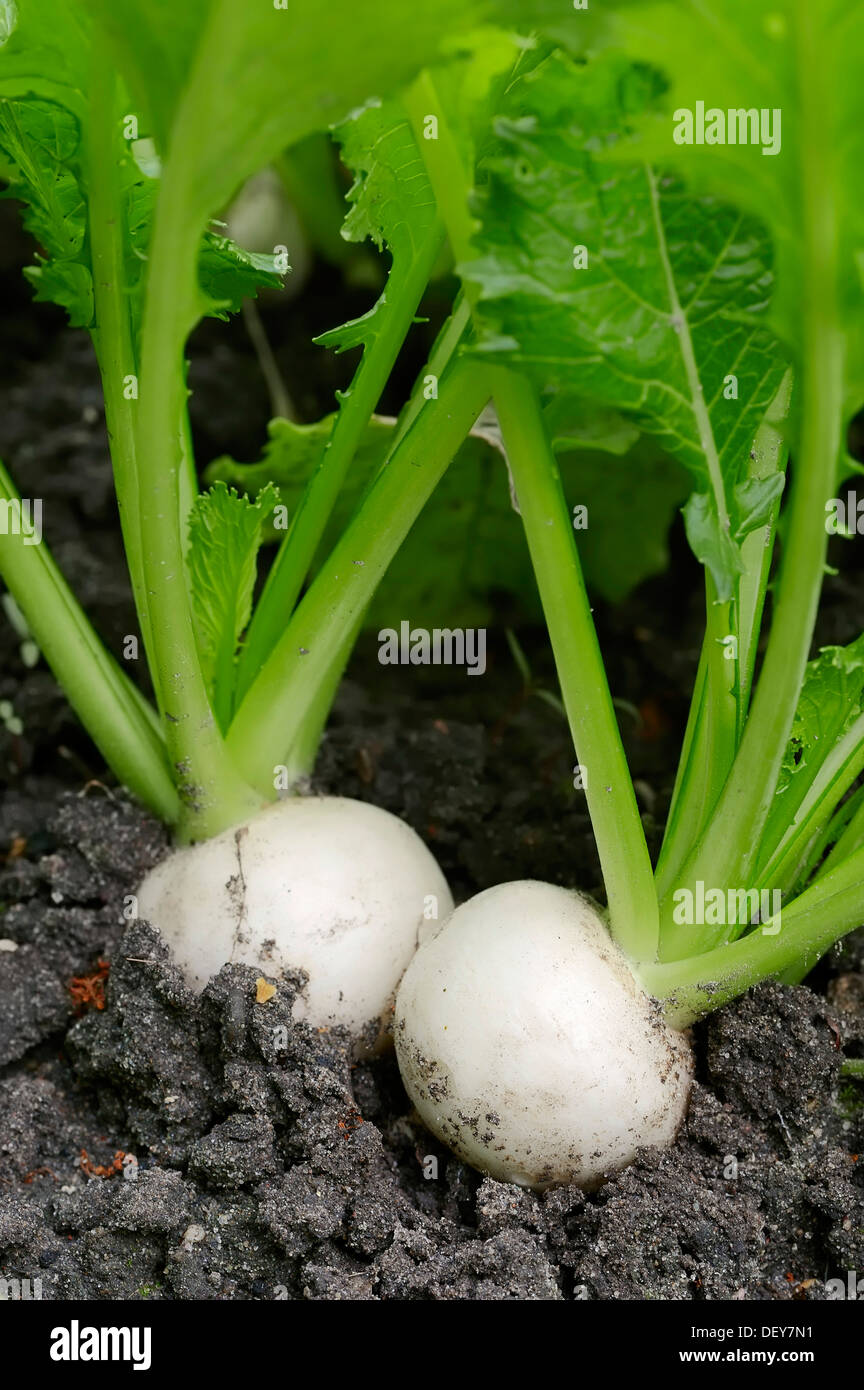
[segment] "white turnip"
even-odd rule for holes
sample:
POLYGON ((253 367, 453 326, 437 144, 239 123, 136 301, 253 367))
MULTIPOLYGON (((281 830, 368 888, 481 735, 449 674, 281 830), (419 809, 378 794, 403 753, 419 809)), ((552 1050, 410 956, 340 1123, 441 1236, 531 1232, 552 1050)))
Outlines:
POLYGON ((295 1005, 295 1015, 319 1027, 343 1024, 356 1033, 384 1030, 398 982, 415 949, 421 924, 436 912, 445 917, 453 906, 448 886, 432 855, 408 825, 377 807, 344 798, 291 797, 269 806, 247 823, 171 855, 148 875, 138 893, 138 913, 159 927, 189 983, 199 990, 226 961, 249 963, 271 977, 298 966, 308 973, 308 983, 295 1005))
POLYGON ((425 1124, 461 1158, 496 1178, 538 1188, 571 1181, 588 1187, 632 1161, 639 1147, 664 1146, 673 1140, 686 1110, 692 1070, 689 1046, 683 1034, 668 1028, 656 1004, 646 995, 591 903, 574 892, 532 880, 496 886, 459 907, 435 935, 427 937, 408 967, 396 997, 395 1038, 399 1065, 407 1090, 425 1124))

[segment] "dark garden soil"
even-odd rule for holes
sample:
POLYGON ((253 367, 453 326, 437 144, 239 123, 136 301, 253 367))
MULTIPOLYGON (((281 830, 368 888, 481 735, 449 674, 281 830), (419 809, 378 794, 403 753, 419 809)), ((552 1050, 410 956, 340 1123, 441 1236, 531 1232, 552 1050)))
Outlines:
MULTIPOLYGON (((864 1267, 864 1087, 839 1077, 843 1045, 852 1056, 864 1046, 864 939, 860 933, 820 966, 809 988, 766 987, 694 1029, 698 1077, 686 1126, 672 1151, 643 1158, 591 1196, 569 1187, 541 1196, 482 1178, 444 1151, 414 1119, 392 1056, 354 1064, 348 1038, 291 1023, 292 984, 256 1004, 256 971, 227 965, 198 999, 187 991, 157 934, 144 922, 123 922, 124 899, 165 849, 166 834, 111 784, 43 665, 27 669, 11 626, 0 625, 0 700, 11 700, 24 732, 0 728, 0 857, 0 1275, 42 1279, 43 1297, 99 1299, 821 1299, 827 1280, 864 1267)), ((430 845, 459 898, 509 878, 535 877, 597 891, 599 875, 587 820, 572 791, 567 728, 552 708, 526 691, 504 644, 496 642, 485 681, 377 666, 372 638, 362 641, 321 752, 315 787, 372 801, 407 819, 430 845)), ((135 628, 116 533, 100 395, 88 344, 45 310, 36 336, 27 292, 6 274, 12 308, 0 349, 5 388, 0 450, 29 495, 45 497, 45 534, 58 560, 114 651, 135 628)), ((699 579, 677 540, 672 572, 614 612, 597 610, 614 692, 640 711, 621 715, 647 828, 657 842, 699 639, 699 579)), ((220 450, 254 458, 267 408, 244 334, 214 326, 199 336, 193 369, 194 417, 203 462, 220 450)), ((821 640, 848 640, 864 627, 861 580, 848 569, 830 583, 821 640)), ((273 328, 289 369, 310 332, 344 317, 344 304, 307 325, 299 311, 273 328)), ((299 400, 305 419, 329 407, 335 382, 322 381, 299 400)), ((541 633, 523 635, 540 681, 552 681, 541 633)), ((315 291, 326 299, 326 271, 315 291)))

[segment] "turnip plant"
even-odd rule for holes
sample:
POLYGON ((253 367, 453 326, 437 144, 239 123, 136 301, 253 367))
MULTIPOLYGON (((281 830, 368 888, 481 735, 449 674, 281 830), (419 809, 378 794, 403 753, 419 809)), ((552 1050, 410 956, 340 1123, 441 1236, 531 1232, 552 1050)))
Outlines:
POLYGON ((6 525, 0 538, 0 571, 33 636, 110 767, 124 784, 173 828, 180 849, 142 885, 139 905, 163 930, 193 985, 228 958, 308 971, 304 1011, 314 1024, 379 1025, 413 949, 427 904, 445 913, 453 903, 437 865, 414 833, 387 813, 337 797, 325 802, 289 796, 309 771, 339 678, 376 585, 441 474, 486 403, 486 386, 454 368, 427 414, 419 387, 391 432, 367 497, 308 587, 306 581, 335 501, 410 327, 444 240, 442 224, 400 107, 381 103, 456 35, 521 8, 492 0, 423 0, 404 34, 397 0, 378 2, 368 14, 341 0, 323 17, 280 4, 201 0, 175 8, 157 0, 130 0, 119 8, 106 0, 5 0, 0 7, 0 158, 3 174, 39 249, 28 273, 38 299, 62 305, 72 326, 91 331, 101 374, 120 522, 155 707, 102 645, 49 554, 23 523, 29 513, 6 470, 0 471, 6 525), (228 316, 261 287, 277 288, 288 269, 287 246, 254 256, 227 239, 217 218, 246 179, 306 136, 345 120, 344 157, 358 176, 345 235, 388 244, 393 263, 384 294, 366 317, 324 337, 326 346, 363 348, 361 360, 299 503, 282 524, 282 542, 253 612, 257 555, 265 522, 285 509, 273 487, 250 499, 220 483, 199 494, 187 412, 185 344, 202 315, 228 316))
MULTIPOLYGON (((119 515, 155 705, 104 650, 43 545, 0 534, 0 570, 32 634, 117 778, 174 828, 179 848, 141 886, 139 909, 161 928, 196 987, 228 958, 309 973, 302 1009, 314 1024, 383 1025, 397 985, 395 1040, 404 1083, 426 1124, 461 1156, 492 1175, 527 1184, 594 1183, 647 1145, 671 1143, 686 1109, 692 1067, 686 1029, 704 1013, 770 976, 793 982, 864 915, 864 640, 811 654, 828 534, 848 465, 843 430, 864 399, 855 91, 864 20, 847 0, 816 8, 791 0, 582 7, 545 0, 418 0, 408 20, 396 0, 314 7, 207 0, 171 7, 158 0, 6 0, 0 64, 0 160, 40 250, 30 280, 93 336, 104 388, 119 515), (344 799, 301 796, 337 685, 380 579, 490 401, 503 437, 500 488, 520 513, 578 761, 573 795, 587 799, 602 868, 607 903, 534 881, 500 885, 454 910, 439 867, 409 829, 385 813, 344 799), (355 179, 342 236, 388 247, 388 286, 371 312, 317 340, 326 348, 363 348, 359 368, 334 417, 308 428, 277 421, 260 465, 216 467, 199 493, 186 410, 185 341, 202 314, 228 314, 286 272, 287 246, 256 256, 233 244, 215 221, 247 178, 313 133, 329 129, 355 179), (685 469, 693 491, 683 511, 688 541, 705 570, 706 632, 664 842, 652 863, 597 639, 557 456, 564 448, 620 455, 642 436, 685 469), (461 282, 427 363, 397 421, 374 414, 430 281, 450 258, 461 282), (257 552, 268 529, 280 542, 256 603, 257 552), (334 536, 332 518, 349 497, 354 512, 334 536)), ((3 497, 13 509, 18 495, 3 471, 3 497)))
MULTIPOLYGON (((461 907, 412 960, 397 997, 396 1042, 405 1084, 428 1125, 462 1157, 498 1177, 539 1186, 573 1179, 588 1184, 631 1159, 639 1146, 670 1140, 685 1110, 690 1070, 684 1030, 700 1016, 768 977, 798 982, 832 943, 864 919, 864 812, 858 780, 864 766, 862 639, 809 657, 837 489, 853 467, 843 449, 846 425, 862 404, 860 222, 853 172, 861 141, 855 94, 864 20, 855 5, 731 3, 642 6, 611 12, 587 54, 536 44, 509 75, 475 168, 460 164, 457 138, 439 137, 426 161, 460 268, 475 330, 467 354, 489 377, 552 644, 608 895, 605 913, 566 890, 529 882, 498 886, 461 907), (627 415, 686 465, 696 486, 684 510, 687 538, 705 568, 706 631, 672 805, 658 862, 652 866, 583 585, 569 511, 558 478, 547 416, 570 396, 589 422, 607 411, 627 415), (764 611, 779 532, 769 623, 764 611), (788 500, 781 510, 788 453, 792 461, 788 500)), ((447 120, 446 95, 431 73, 411 91, 415 128, 427 109, 447 120)))

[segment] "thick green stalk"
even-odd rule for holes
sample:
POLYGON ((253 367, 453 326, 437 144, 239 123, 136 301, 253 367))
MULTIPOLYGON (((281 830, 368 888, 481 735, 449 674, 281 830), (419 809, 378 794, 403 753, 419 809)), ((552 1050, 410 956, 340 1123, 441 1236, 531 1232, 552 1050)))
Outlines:
POLYGON ((657 951, 658 913, 650 859, 584 585, 573 530, 556 462, 546 434, 536 390, 517 372, 499 370, 494 373, 494 397, 555 660, 607 890, 610 930, 621 948, 634 959, 653 959, 657 951))
POLYGON ((383 574, 491 394, 486 370, 459 360, 440 379, 438 400, 429 400, 376 479, 357 513, 301 602, 290 623, 237 712, 228 735, 228 746, 237 762, 262 791, 272 788, 273 768, 280 763, 313 707, 321 703, 334 654, 354 629, 383 574))
MULTIPOLYGON (((776 530, 775 514, 767 525, 746 538, 740 550, 744 569, 737 582, 734 604, 717 606, 711 577, 706 575, 706 630, 668 822, 656 873, 657 892, 661 900, 675 887, 683 865, 708 822, 723 789, 741 739, 748 714, 756 656, 776 530)), ((788 372, 756 436, 747 471, 749 478, 761 478, 776 472, 784 463, 785 444, 780 427, 788 411, 792 380, 792 371, 788 372)))
POLYGON ((730 660, 727 639, 731 637, 737 649, 739 641, 734 604, 716 602, 716 590, 710 575, 706 574, 706 629, 678 772, 664 840, 656 869, 656 892, 661 897, 672 888, 694 842, 706 825, 721 793, 737 749, 738 731, 737 674, 740 654, 734 650, 730 660))
POLYGON ((858 850, 850 859, 811 886, 790 905, 783 908, 779 920, 773 919, 744 937, 705 953, 665 964, 646 965, 638 971, 644 989, 663 1002, 665 1014, 673 1026, 684 1027, 767 978, 778 978, 792 969, 798 978, 806 974, 833 943, 864 922, 864 850, 858 850))
POLYGON ((344 394, 334 426, 320 463, 306 487, 288 533, 280 547, 252 619, 242 653, 238 679, 238 698, 242 699, 284 631, 286 623, 295 606, 348 471, 410 327, 443 244, 443 227, 438 223, 426 237, 410 267, 399 299, 387 303, 379 331, 367 346, 349 391, 344 394))
POLYGON ((186 839, 204 838, 244 819, 260 806, 260 798, 243 780, 231 759, 214 718, 199 663, 185 576, 185 536, 181 516, 181 478, 186 467, 184 350, 186 338, 196 319, 197 258, 200 228, 188 211, 185 191, 188 180, 182 159, 175 156, 164 167, 150 250, 142 340, 138 431, 138 493, 145 589, 151 616, 153 658, 167 745, 177 773, 183 811, 179 833, 186 839))
POLYGON ((304 716, 296 730, 286 761, 288 786, 292 786, 310 777, 314 769, 320 743, 347 665, 363 624, 364 610, 336 652, 326 676, 322 679, 316 699, 308 707, 304 716))
MULTIPOLYGON (((657 948, 657 903, 650 860, 591 617, 572 530, 556 464, 547 439, 535 391, 517 373, 498 372, 495 398, 561 683, 566 708, 580 765, 588 768, 586 794, 607 890, 611 932, 625 951, 638 958, 652 958, 657 948)), ((473 223, 468 204, 470 182, 431 75, 422 72, 404 97, 457 263, 469 257, 473 223), (423 124, 429 113, 438 116, 437 140, 423 140, 423 124)))
MULTIPOLYGON (((169 823, 177 819, 180 809, 165 750, 159 734, 142 696, 103 646, 43 543, 28 544, 8 526, 0 530, 0 573, 27 622, 29 630, 82 723, 115 775, 153 812, 169 823)), ((0 500, 8 505, 20 502, 19 496, 5 468, 0 463, 0 500)))
POLYGON ((118 138, 115 72, 104 40, 97 33, 93 45, 88 132, 88 222, 94 289, 95 325, 92 334, 101 376, 116 496, 125 552, 144 646, 148 657, 152 649, 149 611, 144 589, 136 459, 135 414, 138 402, 128 397, 126 383, 138 374, 131 327, 122 242, 124 221, 118 174, 118 138))
POLYGON ((457 264, 468 256, 474 225, 467 201, 471 180, 464 166, 456 140, 446 118, 433 78, 428 71, 422 71, 402 95, 403 104, 409 116, 429 177, 457 264), (438 123, 437 138, 433 140, 425 139, 424 124, 428 115, 435 115, 438 123))
MULTIPOLYGON (((779 499, 773 509, 769 522, 745 539, 741 548, 744 571, 739 580, 737 598, 738 624, 738 659, 737 668, 738 738, 742 736, 749 710, 756 659, 776 535, 776 526, 780 505, 779 499)), ((789 368, 757 433, 752 452, 748 472, 749 478, 763 478, 786 469, 788 454, 786 427, 793 387, 793 373, 789 368)))
POLYGON ((830 872, 864 844, 864 787, 856 794, 857 802, 845 826, 817 875, 818 880, 830 872))
MULTIPOLYGON (((825 503, 834 491, 843 417, 844 341, 837 315, 838 277, 837 254, 838 229, 831 152, 824 139, 821 112, 829 94, 817 71, 809 70, 802 54, 802 150, 807 198, 802 200, 802 231, 809 274, 802 286, 804 359, 802 373, 801 424, 787 533, 772 628, 760 679, 735 763, 707 832, 682 870, 681 885, 693 886, 698 879, 718 888, 750 883, 796 707, 809 654, 826 555, 825 503)), ((670 922, 668 898, 665 905, 662 947, 665 960, 690 953, 693 928, 677 928, 670 922)))

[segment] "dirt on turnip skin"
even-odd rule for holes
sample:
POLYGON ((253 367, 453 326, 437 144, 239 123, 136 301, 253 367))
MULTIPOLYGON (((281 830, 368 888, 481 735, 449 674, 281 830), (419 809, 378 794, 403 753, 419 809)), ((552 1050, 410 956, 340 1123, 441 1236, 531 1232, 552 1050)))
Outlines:
MULTIPOLYGON (((0 1275, 41 1278, 44 1298, 338 1299, 824 1298, 824 1281, 864 1264, 864 1090, 838 1077, 841 1041, 860 1054, 864 1043, 864 940, 859 932, 816 973, 818 990, 765 987, 695 1029, 697 1079, 688 1118, 673 1150, 644 1158, 590 1196, 570 1186, 541 1195, 481 1178, 436 1143, 413 1118, 392 1057, 353 1066, 345 1038, 292 1024, 290 983, 259 1005, 256 971, 231 966, 195 1001, 146 925, 121 923, 124 898, 164 849, 164 832, 121 797, 83 784, 101 771, 47 671, 23 666, 13 633, 0 626, 0 698, 13 700, 25 732, 0 731, 2 902, 0 969, 0 1275), (104 1009, 88 1008, 70 981, 99 975, 104 958, 110 962, 104 1009), (117 1153, 137 1158, 138 1182, 128 1181, 114 1166, 117 1153)), ((599 876, 586 816, 573 802, 567 729, 545 705, 521 699, 517 674, 498 651, 495 694, 419 672, 385 683, 361 649, 318 764, 318 789, 367 799, 403 817, 429 842, 459 899, 506 879, 533 876, 598 892, 599 876)), ((97 383, 88 346, 67 333, 33 369, 18 354, 4 421, 4 448, 26 451, 33 493, 45 496, 47 537, 116 651, 135 624, 119 557, 97 383)), ((672 574, 612 614, 597 608, 614 690, 644 708, 642 729, 621 718, 654 849, 698 649, 699 587, 680 551, 672 574), (655 630, 656 611, 669 612, 671 640, 655 630)), ((830 581, 820 641, 847 642, 862 629, 860 587, 849 573, 830 581)), ((209 357, 202 365, 195 409, 207 412, 209 357)), ((209 403, 227 409, 219 371, 209 403)), ((542 643, 530 660, 548 684, 542 643)))

